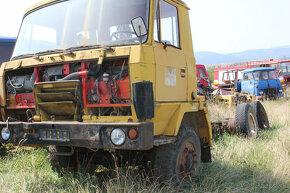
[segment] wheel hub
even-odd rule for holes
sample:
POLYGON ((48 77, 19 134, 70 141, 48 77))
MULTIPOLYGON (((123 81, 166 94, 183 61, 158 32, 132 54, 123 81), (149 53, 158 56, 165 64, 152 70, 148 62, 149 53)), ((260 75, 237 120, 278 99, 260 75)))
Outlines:
POLYGON ((181 180, 185 178, 190 175, 191 175, 195 172, 195 168, 197 161, 196 153, 195 150, 194 145, 190 142, 186 142, 183 147, 179 155, 178 164, 178 176, 180 180, 181 180))
POLYGON ((249 123, 250 134, 249 132, 250 137, 255 138, 257 137, 257 124, 255 120, 254 115, 250 113, 248 117, 249 123))
POLYGON ((264 128, 264 129, 268 129, 268 125, 269 125, 268 121, 267 116, 264 111, 260 111, 260 114, 261 118, 264 128))

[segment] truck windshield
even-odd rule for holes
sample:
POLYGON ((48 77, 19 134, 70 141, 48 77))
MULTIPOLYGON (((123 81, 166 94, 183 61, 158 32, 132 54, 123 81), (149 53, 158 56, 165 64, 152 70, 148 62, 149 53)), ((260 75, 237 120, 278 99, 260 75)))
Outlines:
MULTIPOLYGON (((131 20, 140 16, 144 19, 147 28, 148 30, 149 4, 149 0, 69 0, 65 1, 61 1, 37 10, 29 14, 24 18, 14 51, 13 56, 14 57, 27 54, 33 54, 50 50, 68 49, 74 47, 81 47, 93 45, 106 46, 112 46, 138 44, 140 40, 135 34, 131 24, 131 20)), ((147 35, 140 39, 144 43, 147 39, 147 35)))
POLYGON ((286 63, 284 63, 280 64, 281 70, 284 76, 289 76, 290 74, 290 62, 286 63))
POLYGON ((253 71, 255 81, 268 80, 278 79, 277 78, 275 71, 255 71, 254 73, 253 71))
POLYGON ((200 78, 207 78, 206 72, 205 72, 204 68, 198 68, 198 70, 200 78))

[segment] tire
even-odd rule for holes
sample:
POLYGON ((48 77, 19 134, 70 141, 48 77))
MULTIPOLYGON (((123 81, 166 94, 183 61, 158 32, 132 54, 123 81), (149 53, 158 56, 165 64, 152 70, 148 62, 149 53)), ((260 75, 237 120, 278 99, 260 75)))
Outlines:
POLYGON ((168 144, 155 147, 154 152, 153 168, 155 177, 157 177, 160 183, 168 183, 172 184, 176 186, 181 184, 183 180, 189 177, 193 177, 193 176, 198 174, 200 164, 201 160, 201 151, 200 140, 194 129, 188 126, 182 125, 178 134, 176 142, 172 144, 168 144))
POLYGON ((257 138, 258 131, 258 127, 257 120, 256 116, 250 104, 244 103, 246 104, 239 104, 236 109, 235 121, 236 127, 236 131, 240 134, 247 136, 254 139, 257 138))
POLYGON ((71 156, 65 156, 57 155, 54 153, 63 152, 67 152, 69 151, 68 147, 57 146, 51 145, 50 147, 49 145, 50 161, 52 168, 52 170, 56 172, 61 174, 69 172, 75 172, 77 167, 76 168, 76 163, 75 154, 71 156))
POLYGON ((256 115, 259 128, 259 129, 264 130, 265 130, 269 129, 270 125, 269 127, 269 122, 267 114, 261 102, 259 101, 254 101, 251 105, 253 109, 254 114, 256 115))

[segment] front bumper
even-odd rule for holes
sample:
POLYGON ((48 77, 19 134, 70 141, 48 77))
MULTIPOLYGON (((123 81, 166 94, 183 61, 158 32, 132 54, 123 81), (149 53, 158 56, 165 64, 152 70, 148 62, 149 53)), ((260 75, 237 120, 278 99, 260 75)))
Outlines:
MULTIPOLYGON (((0 143, 11 143, 17 145, 23 145, 34 146, 38 145, 43 146, 52 145, 61 146, 84 147, 90 148, 107 149, 141 150, 147 150, 153 148, 153 143, 154 139, 153 134, 153 123, 142 122, 138 123, 95 123, 73 122, 36 122, 32 123, 24 122, 9 122, 8 125, 11 135, 9 139, 5 141, 0 135, 0 143), (126 139, 123 145, 117 146, 112 143, 110 136, 111 133, 114 128, 121 128, 126 135, 126 139), (138 131, 138 137, 135 139, 130 139, 128 135, 129 130, 133 128, 138 131)), ((0 122, 0 132, 3 127, 7 127, 7 122, 0 122)))

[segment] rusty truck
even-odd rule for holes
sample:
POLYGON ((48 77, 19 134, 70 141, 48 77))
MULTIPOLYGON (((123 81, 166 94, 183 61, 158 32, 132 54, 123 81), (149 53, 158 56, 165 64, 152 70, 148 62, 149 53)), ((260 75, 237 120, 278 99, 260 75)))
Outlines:
POLYGON ((206 162, 211 161, 212 129, 204 97, 197 97, 197 82, 195 61, 191 37, 188 7, 180 0, 45 0, 28 9, 24 16, 11 60, 3 63, 0 69, 0 101, 2 122, 0 124, 1 142, 36 147, 48 147, 52 168, 57 171, 75 171, 80 163, 94 162, 86 165, 108 165, 112 151, 130 161, 130 154, 142 154, 142 162, 151 161, 154 173, 161 182, 170 181, 175 184, 179 184, 185 179, 198 173, 201 161, 206 162))

